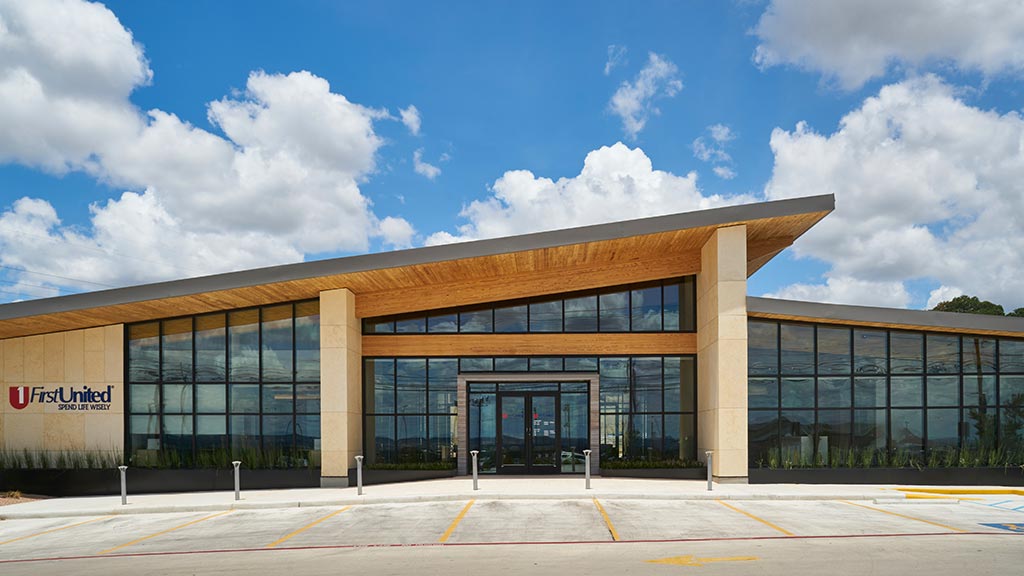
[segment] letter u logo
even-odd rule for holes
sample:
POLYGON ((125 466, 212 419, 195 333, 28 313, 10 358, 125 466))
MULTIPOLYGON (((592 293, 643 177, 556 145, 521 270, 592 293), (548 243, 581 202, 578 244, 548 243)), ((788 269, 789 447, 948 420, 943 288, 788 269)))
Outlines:
POLYGON ((28 386, 17 386, 9 388, 9 398, 11 406, 15 409, 20 410, 25 408, 29 403, 30 395, 28 386))

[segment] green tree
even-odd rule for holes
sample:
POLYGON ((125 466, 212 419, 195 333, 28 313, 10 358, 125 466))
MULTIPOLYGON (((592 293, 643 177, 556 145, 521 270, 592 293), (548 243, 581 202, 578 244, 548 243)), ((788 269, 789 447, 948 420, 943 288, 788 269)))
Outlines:
POLYGON ((1024 317, 1024 307, 1022 307, 1014 310, 1013 311, 1006 314, 1007 316, 1018 317, 1024 317))
MULTIPOLYGON (((1002 306, 988 301, 981 301, 978 297, 962 295, 947 301, 941 302, 932 309, 936 311, 993 315, 1004 316, 1004 310, 1002 306)), ((1024 310, 1019 309, 1013 313, 1015 314, 1019 311, 1024 315, 1024 310)))

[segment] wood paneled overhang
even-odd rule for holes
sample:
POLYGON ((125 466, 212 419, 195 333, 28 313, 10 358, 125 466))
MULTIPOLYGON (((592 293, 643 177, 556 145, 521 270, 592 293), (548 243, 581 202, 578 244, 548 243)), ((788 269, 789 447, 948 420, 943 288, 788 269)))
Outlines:
POLYGON ((477 356, 576 355, 587 356, 610 355, 662 355, 697 354, 696 333, 627 333, 571 334, 559 333, 555 334, 472 334, 388 335, 365 335, 362 340, 362 352, 364 356, 477 356))
POLYGON ((700 270, 700 249, 717 228, 745 224, 748 232, 748 275, 753 273, 834 209, 834 197, 829 195, 737 206, 496 239, 310 262, 11 304, 0 305, 0 339, 120 323, 126 323, 318 297, 321 291, 348 287, 356 296, 356 312, 359 317, 387 315, 595 288, 693 274, 700 270))

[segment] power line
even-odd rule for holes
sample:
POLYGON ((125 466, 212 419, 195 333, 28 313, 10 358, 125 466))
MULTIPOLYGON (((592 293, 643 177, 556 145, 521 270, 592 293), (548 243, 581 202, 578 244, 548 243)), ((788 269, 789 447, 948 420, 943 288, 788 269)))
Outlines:
POLYGON ((58 292, 65 291, 69 291, 62 288, 55 286, 49 286, 40 284, 36 284, 28 283, 17 280, 0 280, 0 282, 10 283, 16 286, 18 285, 27 286, 46 289, 53 290, 58 292))
POLYGON ((117 288, 117 286, 90 281, 52 274, 39 272, 26 269, 22 269, 4 265, 0 265, 0 268, 8 269, 19 272, 34 274, 56 278, 74 282, 86 283, 108 288, 117 288))

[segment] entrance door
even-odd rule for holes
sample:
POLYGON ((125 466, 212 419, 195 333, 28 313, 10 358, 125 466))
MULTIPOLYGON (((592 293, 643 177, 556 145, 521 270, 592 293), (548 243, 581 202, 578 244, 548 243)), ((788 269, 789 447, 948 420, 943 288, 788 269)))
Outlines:
POLYGON ((551 393, 512 392, 498 394, 498 411, 500 415, 497 424, 498 443, 497 447, 498 473, 512 473, 531 474, 554 473, 559 472, 559 446, 558 395, 551 393))

